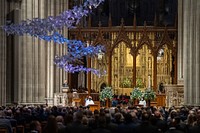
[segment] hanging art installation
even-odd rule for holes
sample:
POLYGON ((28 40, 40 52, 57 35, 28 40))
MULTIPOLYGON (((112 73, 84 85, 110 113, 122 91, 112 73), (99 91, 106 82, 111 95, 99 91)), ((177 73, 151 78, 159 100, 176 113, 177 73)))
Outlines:
POLYGON ((101 71, 94 68, 87 68, 82 65, 76 62, 81 62, 84 56, 91 57, 99 56, 97 55, 102 51, 104 51, 104 47, 102 45, 94 46, 87 46, 87 44, 79 40, 70 40, 65 37, 61 34, 59 32, 65 27, 69 29, 74 28, 76 28, 76 26, 84 16, 88 16, 88 15, 92 9, 96 8, 105 0, 86 0, 83 4, 78 6, 74 6, 72 9, 64 11, 60 15, 53 17, 54 16, 49 16, 49 17, 45 19, 35 18, 31 20, 22 21, 21 23, 17 24, 13 24, 13 23, 2 26, 3 30, 9 35, 14 34, 22 36, 23 35, 29 35, 49 42, 52 41, 55 43, 59 44, 63 44, 67 45, 67 54, 65 55, 59 56, 55 56, 54 62, 59 68, 63 68, 65 71, 73 73, 82 71, 85 72, 90 72, 94 74, 99 76, 103 75, 107 72, 105 71, 101 71))

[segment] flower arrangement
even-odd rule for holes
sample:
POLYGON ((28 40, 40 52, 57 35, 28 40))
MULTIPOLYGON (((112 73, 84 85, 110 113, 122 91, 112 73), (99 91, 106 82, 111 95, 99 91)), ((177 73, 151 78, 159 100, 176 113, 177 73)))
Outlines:
POLYGON ((154 100, 156 98, 156 94, 152 88, 146 88, 143 94, 144 99, 149 100, 154 100))
POLYGON ((131 80, 127 77, 125 78, 124 78, 120 85, 120 87, 126 88, 130 88, 131 86, 131 80))
POLYGON ((142 80, 142 78, 137 78, 136 81, 136 87, 140 88, 144 88, 144 84, 142 80))
POLYGON ((134 88, 131 93, 130 97, 133 99, 141 99, 143 95, 142 91, 138 88, 134 88))
POLYGON ((99 97, 100 101, 105 101, 106 99, 110 99, 110 101, 113 97, 113 95, 114 95, 111 87, 104 87, 104 89, 99 93, 99 97))

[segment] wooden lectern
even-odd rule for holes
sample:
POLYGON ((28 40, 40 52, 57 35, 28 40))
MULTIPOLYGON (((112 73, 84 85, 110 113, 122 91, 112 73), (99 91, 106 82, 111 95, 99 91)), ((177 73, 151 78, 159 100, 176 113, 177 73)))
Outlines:
POLYGON ((89 107, 89 111, 90 109, 93 113, 94 111, 95 110, 99 110, 99 105, 97 104, 90 104, 89 107))
POLYGON ((92 110, 90 111, 94 112, 94 110, 97 110, 95 109, 100 110, 100 101, 94 101, 94 104, 88 106, 90 107, 89 110, 92 110))
POLYGON ((81 99, 79 98, 73 98, 73 102, 75 102, 75 106, 79 106, 79 104, 81 101, 81 99))

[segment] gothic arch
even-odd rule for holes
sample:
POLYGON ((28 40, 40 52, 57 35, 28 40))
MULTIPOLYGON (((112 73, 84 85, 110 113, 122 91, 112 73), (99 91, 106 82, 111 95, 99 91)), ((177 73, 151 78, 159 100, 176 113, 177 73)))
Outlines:
POLYGON ((167 32, 168 32, 166 28, 165 29, 165 30, 162 38, 158 45, 157 51, 158 50, 162 47, 164 47, 162 46, 166 44, 169 49, 173 50, 173 43, 169 36, 167 32))
POLYGON ((126 46, 131 49, 132 49, 131 41, 127 35, 125 31, 125 29, 123 23, 123 19, 122 22, 119 33, 115 40, 114 41, 113 46, 111 48, 111 53, 117 45, 121 42, 125 42, 126 46))
POLYGON ((152 51, 155 51, 153 47, 152 48, 152 44, 148 41, 144 42, 146 41, 142 42, 136 49, 137 54, 139 50, 145 45, 147 45, 148 49, 150 49, 152 52, 152 56, 154 52, 152 51))
POLYGON ((95 38, 94 43, 95 47, 97 44, 101 44, 101 43, 105 46, 107 46, 107 42, 104 40, 102 32, 99 27, 97 38, 96 36, 96 40, 95 38))
POLYGON ((124 42, 127 47, 131 49, 132 49, 131 42, 126 40, 122 38, 121 40, 116 41, 112 47, 111 46, 111 51, 112 53, 114 49, 122 42, 124 42))
POLYGON ((154 49, 152 44, 152 40, 148 38, 150 37, 147 35, 147 33, 146 26, 145 26, 142 37, 140 39, 138 42, 138 46, 136 48, 136 52, 140 51, 138 50, 141 49, 143 45, 147 44, 147 46, 153 53, 154 49))

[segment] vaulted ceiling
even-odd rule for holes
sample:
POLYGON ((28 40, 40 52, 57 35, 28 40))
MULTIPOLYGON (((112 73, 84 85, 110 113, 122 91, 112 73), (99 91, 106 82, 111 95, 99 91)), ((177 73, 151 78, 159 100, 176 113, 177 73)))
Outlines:
MULTIPOLYGON (((100 20, 103 27, 104 26, 108 26, 109 14, 111 17, 113 26, 119 26, 121 23, 121 18, 125 19, 124 20, 124 24, 127 26, 133 25, 133 22, 134 14, 136 14, 137 26, 144 26, 144 22, 145 20, 147 25, 153 25, 156 16, 157 24, 159 26, 173 26, 175 23, 175 19, 177 16, 177 12, 178 0, 105 0, 97 9, 93 10, 92 15, 92 26, 98 26, 100 20)), ((82 1, 80 0, 71 0, 71 6, 77 4, 78 4, 82 1)), ((83 21, 87 23, 87 18, 83 21)), ((87 25, 86 23, 84 24, 87 25)))

